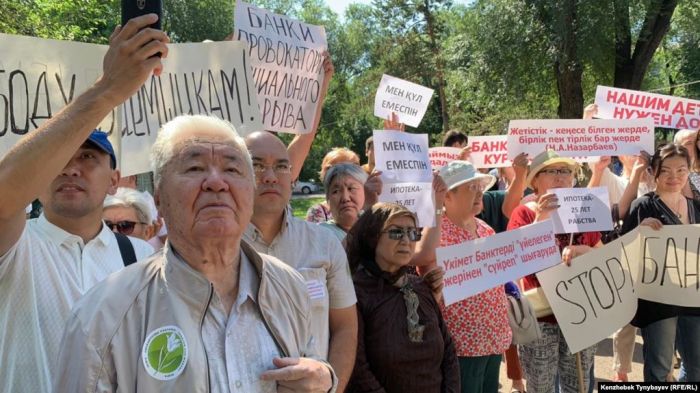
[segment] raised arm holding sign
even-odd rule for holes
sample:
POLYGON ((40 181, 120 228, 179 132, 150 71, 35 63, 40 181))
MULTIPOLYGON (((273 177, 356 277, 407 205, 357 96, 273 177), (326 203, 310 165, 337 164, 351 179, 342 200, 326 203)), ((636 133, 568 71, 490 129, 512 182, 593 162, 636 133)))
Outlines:
POLYGON ((400 122, 413 127, 418 127, 427 109, 430 99, 432 98, 433 90, 417 84, 384 74, 375 97, 374 110, 374 115, 384 119, 396 113, 400 122))

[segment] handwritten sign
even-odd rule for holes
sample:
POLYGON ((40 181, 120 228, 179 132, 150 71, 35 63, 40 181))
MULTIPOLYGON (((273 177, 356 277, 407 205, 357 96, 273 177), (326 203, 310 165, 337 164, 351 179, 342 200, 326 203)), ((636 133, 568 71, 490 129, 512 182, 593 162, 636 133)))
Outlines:
POLYGON ((639 298, 651 301, 674 305, 689 307, 700 307, 700 225, 666 225, 660 231, 655 231, 647 227, 640 227, 640 247, 638 260, 641 264, 635 286, 639 298))
MULTIPOLYGON (((236 42, 169 44, 169 56, 164 60, 164 72, 159 77, 151 76, 136 94, 117 107, 98 126, 109 134, 117 154, 119 167, 123 176, 150 171, 149 151, 162 124, 181 114, 208 114, 231 122, 242 136, 262 128, 244 44, 236 42)), ((22 136, 34 130, 93 84, 102 73, 102 60, 109 47, 105 46, 0 34, 0 49, 4 55, 0 62, 0 75, 0 156, 4 155, 22 136)))
MULTIPOLYGON (((102 59, 107 50, 106 46, 11 35, 0 34, 0 119, 0 157, 4 156, 23 136, 33 131, 46 121, 51 118, 66 105, 92 85, 102 73, 102 59)), ((101 122, 100 126, 104 131, 112 132, 118 128, 113 124, 117 114, 113 113, 101 122)))
POLYGON ((379 131, 375 130, 373 135, 375 158, 375 168, 382 172, 383 189, 378 199, 383 202, 390 202, 402 204, 418 215, 420 225, 428 227, 434 226, 435 209, 432 192, 432 172, 428 152, 428 141, 427 134, 416 134, 394 131, 379 131))
POLYGON ((556 194, 560 206, 551 216, 556 234, 602 231, 607 231, 612 230, 613 226, 609 203, 609 199, 607 187, 596 187, 594 188, 566 188, 554 189, 547 191, 556 194))
POLYGON ((407 81, 384 74, 382 78, 375 96, 374 115, 384 119, 390 118, 392 112, 397 114, 400 122, 408 125, 412 127, 417 127, 425 114, 430 100, 433 94, 433 90, 423 86, 407 81))
POLYGON ((513 159, 520 153, 524 152, 533 157, 547 149, 555 150, 560 156, 571 157, 602 156, 631 155, 638 154, 641 150, 654 151, 654 132, 653 122, 649 119, 619 120, 580 120, 576 119, 560 120, 547 120, 514 120, 509 123, 508 138, 508 158, 513 159))
POLYGON ((505 283, 547 268, 561 262, 561 256, 555 241, 555 236, 551 220, 526 226, 515 230, 504 232, 485 238, 436 249, 436 257, 439 265, 445 269, 444 287, 443 292, 445 305, 453 304, 476 294, 505 283))
POLYGON ((382 192, 379 196, 379 201, 399 204, 404 206, 416 214, 418 219, 418 225, 422 227, 433 227, 436 225, 435 218, 435 206, 432 191, 432 182, 419 182, 415 183, 402 183, 384 184, 382 192))
POLYGON ((122 175, 126 176, 150 171, 149 153, 161 126, 175 117, 184 114, 201 114, 214 116, 229 121, 241 136, 262 129, 261 116, 257 106, 249 62, 244 43, 226 41, 224 42, 173 44, 169 45, 169 55, 164 61, 163 73, 159 77, 151 76, 137 93, 119 107, 119 129, 121 137, 121 148, 120 167, 122 175))
POLYGON ((571 352, 576 353, 601 341, 631 321, 637 309, 637 297, 634 292, 632 264, 638 262, 633 258, 636 253, 635 249, 638 245, 638 234, 634 232, 621 237, 601 248, 593 250, 581 257, 575 258, 570 266, 559 264, 536 274, 550 304, 571 352))
POLYGON ((302 134, 312 131, 314 117, 318 109, 323 81, 323 52, 328 48, 324 27, 307 24, 281 15, 275 14, 241 1, 237 1, 234 22, 237 39, 247 43, 247 52, 251 62, 252 72, 263 123, 268 130, 302 134))
POLYGON ((470 160, 476 168, 491 168, 508 167, 512 166, 512 161, 508 159, 507 139, 507 135, 498 135, 496 136, 470 136, 468 140, 471 149, 470 160))
POLYGON ((605 119, 650 119, 658 127, 680 129, 700 129, 700 101, 684 98, 644 92, 603 86, 598 86, 596 90, 595 102, 598 106, 597 117, 605 119))
POLYGON ((435 147, 429 149, 429 157, 431 165, 433 169, 438 169, 446 165, 451 161, 458 160, 460 155, 461 149, 452 147, 435 147))

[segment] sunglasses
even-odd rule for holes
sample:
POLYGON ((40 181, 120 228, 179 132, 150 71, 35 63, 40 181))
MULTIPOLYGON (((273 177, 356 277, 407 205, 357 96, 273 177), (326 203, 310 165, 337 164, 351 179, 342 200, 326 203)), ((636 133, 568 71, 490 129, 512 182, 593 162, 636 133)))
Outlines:
POLYGON ((118 232, 125 235, 129 235, 132 234, 134 229, 137 224, 148 225, 142 222, 124 221, 113 222, 105 220, 105 224, 110 230, 118 232))
POLYGON ((413 242, 418 241, 422 238, 421 228, 410 227, 408 228, 392 228, 384 231, 381 233, 387 233, 389 238, 393 240, 401 240, 405 236, 407 236, 409 241, 413 242))
POLYGON ((567 168, 562 168, 564 169, 546 169, 539 172, 539 174, 546 174, 552 176, 561 175, 565 175, 567 176, 572 174, 573 172, 572 170, 567 168))

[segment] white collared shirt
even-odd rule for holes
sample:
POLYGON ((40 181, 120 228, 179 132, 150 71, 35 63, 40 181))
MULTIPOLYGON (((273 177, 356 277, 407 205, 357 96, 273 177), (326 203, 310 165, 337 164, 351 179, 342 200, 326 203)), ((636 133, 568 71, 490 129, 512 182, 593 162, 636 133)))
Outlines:
POLYGON ((330 335, 329 328, 329 309, 340 309, 349 307, 357 303, 354 287, 348 265, 347 256, 341 243, 331 231, 317 224, 310 223, 293 217, 291 211, 285 210, 281 231, 269 245, 265 243, 259 230, 251 223, 244 234, 244 239, 255 248, 258 252, 274 256, 295 269, 303 276, 306 282, 311 305, 312 321, 311 321, 315 352, 327 359, 330 335))
POLYGON ((265 371, 275 369, 272 359, 281 356, 278 348, 266 327, 256 303, 259 284, 255 269, 245 254, 241 252, 238 295, 228 315, 218 295, 214 293, 202 325, 202 335, 208 361, 211 392, 273 393, 277 391, 276 381, 262 381, 259 376, 265 371))
MULTIPOLYGON (((0 260, 0 392, 51 392, 52 376, 65 322, 75 302, 93 286, 124 266, 114 234, 104 225, 98 235, 86 244, 79 238, 54 225, 43 216, 27 221, 25 228, 18 241, 0 260)), ((145 258, 153 252, 152 247, 142 240, 131 238, 137 259, 145 258)))

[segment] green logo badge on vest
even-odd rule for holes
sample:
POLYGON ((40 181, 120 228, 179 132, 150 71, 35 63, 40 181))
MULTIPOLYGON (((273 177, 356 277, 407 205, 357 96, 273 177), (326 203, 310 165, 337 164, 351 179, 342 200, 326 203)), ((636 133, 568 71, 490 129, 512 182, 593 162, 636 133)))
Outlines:
POLYGON ((183 372, 187 362, 188 356, 188 349, 184 334, 178 326, 163 326, 153 331, 147 336, 142 349, 142 360, 145 368, 149 375, 156 379, 163 381, 171 380, 177 377, 183 372))

